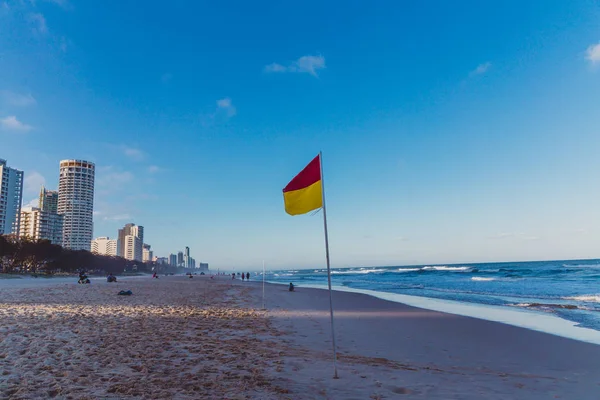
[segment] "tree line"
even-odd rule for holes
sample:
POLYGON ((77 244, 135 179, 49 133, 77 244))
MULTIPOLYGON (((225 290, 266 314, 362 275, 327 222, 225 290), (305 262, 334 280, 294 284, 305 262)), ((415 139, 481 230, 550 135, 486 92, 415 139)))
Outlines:
POLYGON ((19 238, 12 235, 0 235, 0 273, 24 273, 37 274, 74 273, 83 270, 89 273, 120 274, 133 271, 144 272, 149 272, 153 269, 151 264, 128 260, 115 256, 98 255, 84 250, 77 251, 65 249, 46 240, 34 240, 27 238, 19 238))

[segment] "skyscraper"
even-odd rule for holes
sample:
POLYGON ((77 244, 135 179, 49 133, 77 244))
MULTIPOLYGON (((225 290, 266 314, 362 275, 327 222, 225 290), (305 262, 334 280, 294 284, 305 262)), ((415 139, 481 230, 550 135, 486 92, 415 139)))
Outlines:
POLYGON ((44 211, 39 208, 31 207, 26 207, 21 209, 20 227, 18 236, 22 238, 28 238, 34 240, 47 240, 56 245, 62 245, 63 216, 58 214, 44 211))
POLYGON ((60 163, 60 169, 58 199, 58 214, 64 215, 63 226, 63 247, 67 249, 76 250, 90 250, 91 242, 93 235, 93 209, 94 193, 95 165, 91 162, 80 160, 62 160, 60 163))
POLYGON ((129 260, 142 261, 143 257, 143 249, 142 247, 143 243, 140 238, 134 235, 126 235, 124 241, 124 248, 125 254, 124 258, 129 260))
POLYGON ((128 223, 123 228, 118 230, 117 255, 130 260, 143 261, 143 250, 144 228, 143 226, 139 226, 132 223, 128 223))
POLYGON ((183 257, 183 263, 185 268, 190 268, 190 250, 186 245, 185 250, 183 257))
POLYGON ((117 254, 120 257, 125 257, 125 250, 124 252, 125 244, 125 238, 126 236, 131 234, 131 227, 135 226, 135 224, 131 223, 127 223, 123 228, 118 230, 117 254))
POLYGON ((0 234, 8 234, 12 233, 19 234, 23 186, 23 172, 6 166, 6 160, 0 158, 0 234))
POLYGON ((168 259, 169 261, 169 265, 175 267, 177 266, 177 256, 174 254, 170 254, 168 259))
POLYGON ((39 201, 39 207, 42 211, 47 212, 54 213, 58 213, 58 191, 47 190, 43 185, 40 192, 39 201))
POLYGON ((183 262, 184 262, 183 252, 179 251, 177 255, 177 266, 179 267, 184 266, 183 262))

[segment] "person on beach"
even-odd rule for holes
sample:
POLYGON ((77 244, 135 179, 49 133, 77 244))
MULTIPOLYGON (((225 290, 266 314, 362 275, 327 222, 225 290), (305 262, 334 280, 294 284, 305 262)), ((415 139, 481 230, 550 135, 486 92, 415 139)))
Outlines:
POLYGON ((289 287, 289 291, 292 292, 294 291, 294 287, 293 283, 290 282, 289 287))
POLYGON ((250 273, 246 273, 246 280, 249 281, 250 277, 250 273))
POLYGON ((243 272, 241 275, 242 280, 243 282, 245 278, 245 274, 243 272))
POLYGON ((109 273, 108 277, 107 275, 107 282, 109 283, 113 282, 117 282, 117 280, 116 275, 115 277, 112 273, 109 273))
POLYGON ((232 280, 236 279, 235 278, 235 273, 232 273, 232 280))
POLYGON ((152 276, 152 278, 158 278, 158 276, 156 272, 154 272, 152 276))
POLYGON ((81 284, 89 284, 90 282, 90 281, 87 276, 82 270, 79 274, 79 279, 78 283, 81 284))

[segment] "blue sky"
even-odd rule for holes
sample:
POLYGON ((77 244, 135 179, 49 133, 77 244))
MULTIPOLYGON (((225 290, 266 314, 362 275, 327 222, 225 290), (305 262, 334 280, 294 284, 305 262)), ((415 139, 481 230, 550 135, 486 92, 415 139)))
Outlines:
POLYGON ((270 267, 319 267, 325 264, 321 215, 289 217, 283 211, 281 188, 322 149, 323 153, 333 266, 418 264, 600 257, 600 7, 596 1, 448 1, 296 2, 266 1, 246 2, 138 1, 0 0, 0 157, 26 173, 25 204, 36 198, 41 183, 52 189, 57 186, 59 159, 78 158, 97 163, 95 236, 116 236, 117 229, 129 221, 145 226, 146 241, 160 257, 190 245, 192 256, 217 268, 258 268, 264 259, 270 267))

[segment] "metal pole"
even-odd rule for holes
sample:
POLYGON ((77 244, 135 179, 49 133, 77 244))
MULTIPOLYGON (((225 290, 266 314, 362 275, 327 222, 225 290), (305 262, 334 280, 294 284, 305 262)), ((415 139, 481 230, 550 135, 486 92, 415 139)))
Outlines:
POLYGON ((319 153, 319 158, 321 173, 322 199, 322 204, 324 227, 326 254, 328 281, 329 295, 330 311, 331 327, 334 362, 334 379, 338 379, 337 362, 336 337, 335 339, 334 320, 333 308, 332 291, 331 278, 330 259, 328 237, 327 219, 326 212, 325 191, 323 171, 322 152, 319 153))
POLYGON ((265 307, 265 262, 263 259, 263 274, 262 279, 263 277, 262 288, 262 308, 264 311, 265 307))

